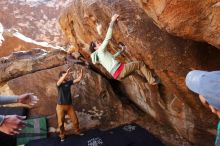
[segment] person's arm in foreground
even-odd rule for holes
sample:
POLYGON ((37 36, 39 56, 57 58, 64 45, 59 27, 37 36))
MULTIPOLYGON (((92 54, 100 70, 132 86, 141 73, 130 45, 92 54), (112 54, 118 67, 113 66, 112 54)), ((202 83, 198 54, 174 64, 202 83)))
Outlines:
MULTIPOLYGON (((23 121, 26 117, 27 116, 10 115, 0 115, 0 131, 1 131, 5 133, 11 135, 19 134, 22 128, 26 126, 25 125, 23 121)), ((37 96, 34 96, 33 93, 28 93, 18 96, 0 96, 0 100, 1 104, 4 103, 14 103, 16 102, 31 105, 31 106, 37 103, 38 99, 37 96)))

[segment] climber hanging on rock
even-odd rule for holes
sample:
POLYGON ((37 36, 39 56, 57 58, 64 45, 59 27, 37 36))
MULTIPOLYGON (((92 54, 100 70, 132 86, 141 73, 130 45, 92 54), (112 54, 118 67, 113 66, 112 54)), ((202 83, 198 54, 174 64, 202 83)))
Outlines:
POLYGON ((155 79, 152 75, 150 70, 148 69, 144 63, 145 62, 138 61, 132 62, 125 64, 121 63, 116 60, 117 55, 118 56, 125 50, 126 46, 122 43, 120 44, 122 48, 120 51, 113 55, 109 52, 107 50, 107 46, 112 36, 113 26, 115 21, 118 19, 119 15, 117 14, 116 14, 112 16, 110 24, 105 38, 103 42, 101 44, 99 41, 93 42, 93 40, 90 44, 90 51, 92 52, 91 57, 93 64, 99 63, 112 75, 114 79, 119 80, 121 80, 134 73, 135 71, 140 70, 143 74, 149 83, 149 84, 154 85, 158 84, 157 83, 155 79))

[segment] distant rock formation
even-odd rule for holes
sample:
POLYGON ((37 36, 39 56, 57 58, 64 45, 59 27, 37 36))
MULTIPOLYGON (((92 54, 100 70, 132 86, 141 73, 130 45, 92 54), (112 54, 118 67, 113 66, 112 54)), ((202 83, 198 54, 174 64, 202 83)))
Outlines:
POLYGON ((65 41, 62 36, 57 18, 59 17, 61 11, 65 8, 70 4, 72 0, 33 0, 6 0, 0 2, 0 23, 2 23, 5 29, 15 29, 19 32, 30 38, 39 42, 47 42, 54 45, 64 45, 65 41))
POLYGON ((56 49, 63 49, 63 48, 58 46, 54 46, 45 42, 38 42, 29 38, 18 32, 15 32, 7 30, 2 33, 2 39, 0 47, 0 57, 8 56, 9 55, 14 52, 21 51, 25 51, 30 50, 36 48, 42 48, 48 51, 56 49))

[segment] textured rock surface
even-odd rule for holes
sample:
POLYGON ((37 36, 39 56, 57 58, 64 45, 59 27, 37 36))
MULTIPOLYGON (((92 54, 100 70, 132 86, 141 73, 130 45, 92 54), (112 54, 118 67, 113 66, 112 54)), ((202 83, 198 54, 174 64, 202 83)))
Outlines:
MULTIPOLYGON (((56 87, 56 83, 58 79, 58 75, 60 71, 66 70, 69 66, 65 64, 64 58, 65 52, 56 50, 49 53, 41 50, 35 50, 27 52, 18 52, 9 56, 6 62, 0 62, 1 70, 1 78, 4 73, 4 81, 7 80, 8 81, 3 83, 1 79, 0 95, 18 95, 27 92, 31 92, 35 94, 40 98, 39 103, 30 110, 30 117, 43 116, 47 116, 49 120, 50 133, 57 131, 56 107, 57 91, 56 87)), ((72 87, 72 92, 75 97, 73 104, 76 110, 79 117, 80 127, 83 129, 98 127, 103 128, 108 128, 127 122, 137 119, 138 115, 131 107, 125 105, 120 101, 118 97, 113 91, 110 84, 102 77, 96 73, 90 70, 86 69, 81 66, 74 65, 72 66, 73 74, 73 78, 76 78, 78 73, 80 69, 83 69, 84 74, 83 78, 80 83, 72 87)), ((66 129, 71 129, 71 123, 68 119, 66 122, 66 129)))
MULTIPOLYGON (((113 13, 120 13, 120 21, 115 25, 114 30, 113 37, 108 48, 111 52, 115 52, 118 50, 116 43, 120 41, 124 42, 128 47, 127 51, 118 59, 124 62, 139 60, 143 60, 155 73, 161 79, 162 83, 158 90, 148 86, 138 75, 128 78, 122 82, 119 86, 124 93, 128 97, 133 101, 144 111, 148 113, 158 121, 166 125, 170 125, 180 134, 193 143, 204 145, 213 145, 217 119, 207 110, 201 105, 196 95, 189 91, 185 86, 184 79, 187 72, 193 69, 212 70, 216 70, 220 68, 220 53, 218 49, 205 43, 200 43, 175 37, 170 35, 166 32, 160 30, 140 7, 135 2, 127 0, 114 0, 110 1, 106 0, 97 0, 89 1, 75 0, 72 6, 66 10, 60 19, 61 26, 66 36, 73 45, 79 48, 81 53, 88 57, 89 54, 88 45, 90 41, 103 38, 106 32, 110 18, 113 13)), ((215 26, 218 27, 219 23, 215 26)))
POLYGON ((10 29, 17 30, 21 33, 37 41, 44 41, 50 43, 59 45, 64 43, 64 41, 62 37, 59 25, 57 19, 59 16, 62 9, 68 6, 68 4, 73 0, 36 0, 32 1, 28 0, 3 0, 1 1, 0 2, 0 21, 3 25, 5 29, 10 29))
POLYGON ((32 51, 24 52, 15 52, 13 53, 9 56, 0 58, 0 63, 1 61, 0 68, 1 68, 0 75, 0 82, 9 81, 7 80, 12 79, 21 76, 25 74, 31 73, 40 70, 51 68, 62 65, 65 62, 64 59, 66 55, 66 52, 61 50, 55 50, 51 52, 48 52, 44 50, 40 49, 33 49, 32 51))
POLYGON ((52 49, 51 47, 43 47, 42 45, 38 45, 31 42, 27 42, 13 35, 13 33, 7 32, 6 32, 3 34, 4 40, 2 44, 1 46, 0 44, 0 57, 7 56, 11 54, 12 52, 21 51, 25 51, 30 50, 34 48, 43 48, 48 51, 52 49))
POLYGON ((220 12, 220 0, 195 0, 191 1, 183 0, 134 0, 144 9, 148 16, 150 16, 154 21, 156 25, 174 35, 184 37, 184 38, 207 42, 220 49, 220 16, 219 18, 220 12))
POLYGON ((0 43, 0 57, 10 55, 14 51, 23 51, 30 50, 33 48, 43 48, 49 50, 52 48, 62 48, 57 46, 63 46, 66 44, 59 26, 58 22, 58 18, 62 9, 68 6, 68 4, 73 0, 36 0, 32 1, 16 0, 17 1, 11 0, 5 1, 0 1, 0 39, 3 40, 1 45, 0 43), (1 24, 3 25, 3 29, 4 33, 2 39, 1 33, 2 29, 1 24))

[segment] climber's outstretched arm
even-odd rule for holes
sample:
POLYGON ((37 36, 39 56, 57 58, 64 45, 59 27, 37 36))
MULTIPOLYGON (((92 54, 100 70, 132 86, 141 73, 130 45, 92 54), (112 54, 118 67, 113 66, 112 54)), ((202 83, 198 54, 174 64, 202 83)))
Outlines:
POLYGON ((118 14, 114 14, 111 19, 111 22, 110 22, 108 30, 105 38, 101 45, 100 44, 99 50, 101 51, 105 51, 109 42, 112 37, 113 26, 115 21, 118 19, 119 15, 118 14))

